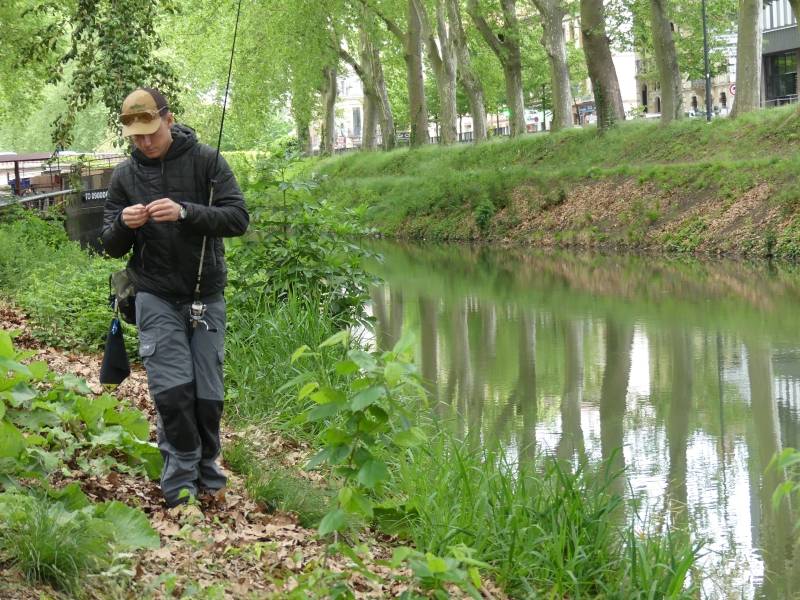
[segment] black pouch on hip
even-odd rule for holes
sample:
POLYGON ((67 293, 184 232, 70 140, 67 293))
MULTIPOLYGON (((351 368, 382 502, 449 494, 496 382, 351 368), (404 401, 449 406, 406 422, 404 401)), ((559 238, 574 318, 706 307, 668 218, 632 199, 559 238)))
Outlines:
POLYGON ((133 283, 127 269, 124 269, 111 274, 109 278, 110 293, 109 298, 109 303, 112 310, 119 313, 123 320, 127 323, 135 325, 136 321, 135 303, 136 293, 133 283))

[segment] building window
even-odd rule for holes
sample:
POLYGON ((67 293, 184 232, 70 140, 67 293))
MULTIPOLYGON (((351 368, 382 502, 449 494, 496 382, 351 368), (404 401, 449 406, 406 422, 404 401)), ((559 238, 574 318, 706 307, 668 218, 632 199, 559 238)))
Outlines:
POLYGON ((361 107, 353 107, 353 135, 356 139, 361 137, 361 107))
POLYGON ((661 113, 661 101, 660 97, 656 97, 656 111, 657 113, 661 113))
POLYGON ((698 108, 698 101, 696 96, 692 96, 691 102, 692 110, 693 112, 697 112, 698 108))
POLYGON ((645 114, 648 110, 648 92, 647 85, 644 85, 642 89, 642 105, 644 109, 645 114))
POLYGON ((765 82, 766 100, 773 100, 795 95, 797 94, 797 55, 795 50, 784 54, 770 55, 764 57, 765 82))
POLYGON ((720 104, 723 109, 728 107, 727 106, 727 97, 726 92, 721 92, 720 97, 720 104))

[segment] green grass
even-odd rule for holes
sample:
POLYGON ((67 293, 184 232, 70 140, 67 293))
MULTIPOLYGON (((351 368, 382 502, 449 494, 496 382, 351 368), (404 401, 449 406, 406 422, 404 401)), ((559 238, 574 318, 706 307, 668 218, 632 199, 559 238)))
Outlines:
MULTIPOLYGON (((689 118, 666 127, 650 120, 627 122, 601 136, 595 129, 578 129, 545 135, 529 135, 514 139, 497 139, 478 144, 396 150, 388 153, 372 152, 353 153, 307 164, 306 168, 328 176, 320 192, 340 205, 360 208, 369 224, 389 235, 440 240, 505 237, 518 223, 518 218, 499 215, 521 189, 534 213, 543 213, 566 200, 571 188, 609 180, 632 179, 640 185, 652 185, 659 195, 673 194, 690 202, 710 197, 718 207, 734 201, 760 183, 771 186, 770 206, 781 206, 787 215, 799 210, 794 177, 800 165, 800 157, 792 150, 800 138, 800 115, 794 107, 784 107, 747 114, 737 119, 718 119, 710 123, 689 118)), ((663 241, 646 235, 657 217, 640 227, 622 227, 614 219, 595 225, 597 232, 590 235, 591 242, 637 246, 643 243, 659 244, 663 241)), ((681 252, 693 251, 708 234, 701 234, 700 239, 674 239, 668 248, 681 252)), ((574 224, 569 231, 558 231, 557 241, 582 237, 574 224)), ((680 216, 680 210, 659 215, 662 224, 680 216)), ((761 252, 767 243, 760 239, 750 251, 761 252)))
POLYGON ((246 488, 251 498, 272 508, 296 514, 301 525, 308 528, 316 527, 335 501, 335 490, 328 489, 298 475, 297 469, 285 467, 276 460, 271 460, 256 455, 244 440, 239 440, 223 448, 225 462, 236 472, 244 476, 246 488))
POLYGON ((571 472, 570 468, 553 460, 521 456, 517 464, 511 464, 503 454, 473 449, 441 431, 424 449, 415 452, 399 465, 394 491, 411 515, 403 522, 405 533, 420 550, 444 555, 448 548, 462 543, 476 550, 475 558, 492 564, 494 580, 514 597, 589 598, 695 597, 696 591, 685 579, 698 551, 682 535, 639 535, 624 519, 622 499, 613 494, 605 469, 571 472))
POLYGON ((14 502, 3 502, 4 513, 0 519, 0 555, 7 557, 11 564, 19 569, 30 582, 47 582, 56 588, 79 595, 81 576, 98 570, 109 561, 109 533, 87 525, 88 520, 79 513, 66 510, 62 504, 51 500, 44 494, 13 494, 14 502))

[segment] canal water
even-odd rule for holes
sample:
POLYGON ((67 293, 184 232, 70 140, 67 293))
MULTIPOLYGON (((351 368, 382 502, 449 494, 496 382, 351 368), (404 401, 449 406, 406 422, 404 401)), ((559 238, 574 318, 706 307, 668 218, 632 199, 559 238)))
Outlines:
POLYGON ((451 413, 459 434, 475 436, 486 444, 501 443, 512 455, 523 456, 532 451, 595 464, 608 459, 627 474, 618 488, 651 524, 689 526, 695 538, 705 542, 699 570, 706 598, 800 598, 798 506, 785 503, 773 509, 772 493, 786 475, 768 467, 774 454, 788 447, 800 448, 800 269, 738 262, 709 262, 449 246, 380 244, 374 249, 383 257, 369 268, 385 282, 371 293, 378 345, 389 348, 407 329, 416 333, 418 367, 440 410, 451 413))

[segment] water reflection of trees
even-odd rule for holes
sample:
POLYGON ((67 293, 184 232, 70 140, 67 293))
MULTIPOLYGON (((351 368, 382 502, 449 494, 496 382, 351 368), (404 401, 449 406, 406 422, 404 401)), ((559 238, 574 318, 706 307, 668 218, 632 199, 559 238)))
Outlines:
MULTIPOLYGON (((750 473, 750 530, 770 577, 761 584, 766 598, 800 589, 800 576, 792 563, 796 510, 787 503, 772 510, 771 493, 782 480, 782 473, 765 471, 770 458, 791 440, 800 438, 800 367, 788 377, 773 372, 771 342, 748 331, 743 339, 735 327, 707 329, 682 323, 638 322, 636 315, 578 313, 554 303, 497 302, 476 296, 376 290, 372 295, 378 342, 386 347, 398 339, 404 328, 418 328, 420 373, 440 415, 453 417, 458 435, 477 444, 500 443, 527 461, 537 452, 553 454, 568 462, 606 461, 610 469, 646 474, 650 482, 641 492, 655 497, 651 503, 674 525, 707 525, 711 520, 707 513, 737 514, 726 469, 746 446, 750 473), (634 332, 645 341, 646 354, 633 370, 634 332), (697 461, 706 441, 714 456, 697 461), (639 439, 651 440, 652 447, 641 447, 639 439)), ((616 481, 616 492, 626 494, 624 478, 616 481)), ((748 524, 728 523, 734 529, 748 524)))

